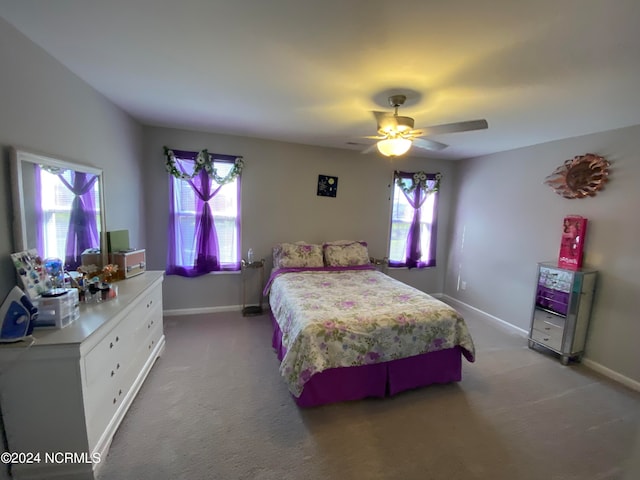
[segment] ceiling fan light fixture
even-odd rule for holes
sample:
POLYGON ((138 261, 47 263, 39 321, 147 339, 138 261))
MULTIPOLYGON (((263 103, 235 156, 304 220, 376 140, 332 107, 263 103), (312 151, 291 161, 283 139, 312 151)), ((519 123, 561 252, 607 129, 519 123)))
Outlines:
POLYGON ((384 155, 391 157, 400 156, 406 153, 410 148, 413 142, 409 139, 403 138, 397 137, 399 138, 390 138, 381 140, 377 142, 377 147, 379 152, 384 155))

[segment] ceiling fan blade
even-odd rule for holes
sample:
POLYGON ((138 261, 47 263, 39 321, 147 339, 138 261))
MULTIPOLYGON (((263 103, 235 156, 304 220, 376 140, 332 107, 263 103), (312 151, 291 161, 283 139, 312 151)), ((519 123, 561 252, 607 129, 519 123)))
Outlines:
POLYGON ((425 135, 436 135, 469 131, 487 129, 489 125, 485 119, 479 119, 468 121, 451 123, 449 124, 444 124, 420 128, 424 136, 425 135))
POLYGON ((367 154, 370 153, 376 149, 377 145, 376 142, 360 152, 363 154, 367 154))
POLYGON ((423 149, 427 150, 436 151, 442 150, 448 147, 448 145, 428 139, 422 138, 413 138, 413 146, 423 149))

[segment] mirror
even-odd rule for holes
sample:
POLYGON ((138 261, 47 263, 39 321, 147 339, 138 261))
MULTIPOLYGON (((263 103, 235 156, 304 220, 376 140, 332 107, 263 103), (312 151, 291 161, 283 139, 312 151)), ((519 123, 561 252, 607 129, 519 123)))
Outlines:
POLYGON ((81 262, 81 253, 88 249, 99 250, 99 260, 102 266, 106 264, 105 231, 106 233, 102 170, 97 168, 72 162, 38 153, 11 148, 11 171, 14 208, 14 238, 16 251, 23 251, 35 248, 42 258, 53 257, 62 259, 67 270, 75 270, 81 262))

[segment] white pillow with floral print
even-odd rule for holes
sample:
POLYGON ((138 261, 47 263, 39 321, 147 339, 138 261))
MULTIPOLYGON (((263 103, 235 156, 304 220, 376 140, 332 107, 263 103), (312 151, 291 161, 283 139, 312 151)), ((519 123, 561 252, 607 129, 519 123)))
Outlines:
POLYGON ((294 243, 282 243, 275 246, 273 250, 273 262, 274 268, 290 268, 313 267, 324 267, 321 245, 314 244, 294 243))
POLYGON ((337 244, 332 243, 323 245, 325 265, 329 267, 337 267, 368 265, 370 261, 368 250, 366 242, 354 242, 346 244, 341 243, 337 244))
POLYGON ((345 245, 355 243, 362 243, 366 245, 366 242, 354 240, 334 240, 336 241, 325 242, 324 245, 345 245))

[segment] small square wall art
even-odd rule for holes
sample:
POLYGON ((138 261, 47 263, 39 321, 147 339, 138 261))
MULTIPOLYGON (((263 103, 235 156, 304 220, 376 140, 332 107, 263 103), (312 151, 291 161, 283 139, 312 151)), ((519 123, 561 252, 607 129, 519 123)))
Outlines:
POLYGON ((338 177, 323 175, 318 175, 317 196, 336 197, 337 191, 338 181, 338 177))

